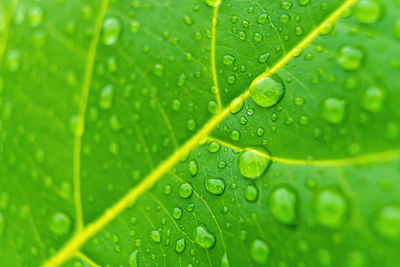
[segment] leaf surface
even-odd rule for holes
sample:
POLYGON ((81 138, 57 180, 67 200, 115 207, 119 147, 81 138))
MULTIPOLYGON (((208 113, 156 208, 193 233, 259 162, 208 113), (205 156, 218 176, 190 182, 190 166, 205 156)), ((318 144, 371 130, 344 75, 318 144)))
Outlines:
MULTIPOLYGON (((395 0, 326 1, 152 1, 15 1, 0 2, 0 105, 1 109, 0 222, 1 266, 171 266, 265 266, 396 266, 400 239, 399 172, 399 84, 395 82, 400 70, 398 4, 395 0), (272 107, 263 107, 253 92, 268 78, 284 92, 272 107)), ((270 93, 263 103, 271 102, 277 96, 270 93)))

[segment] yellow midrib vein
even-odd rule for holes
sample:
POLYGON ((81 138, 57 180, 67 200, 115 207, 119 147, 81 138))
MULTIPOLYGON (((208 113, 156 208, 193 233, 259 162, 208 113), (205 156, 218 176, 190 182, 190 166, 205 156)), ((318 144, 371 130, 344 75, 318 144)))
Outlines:
POLYGON ((211 37, 211 55, 210 55, 212 75, 213 82, 215 89, 216 98, 218 107, 219 111, 222 107, 221 97, 220 92, 218 80, 217 70, 216 65, 216 51, 215 53, 216 47, 216 30, 219 7, 221 0, 214 5, 213 12, 212 22, 211 37))
MULTIPOLYGON (((135 200, 145 192, 178 162, 184 156, 191 151, 225 118, 230 114, 229 106, 220 111, 215 115, 190 139, 180 148, 174 152, 171 156, 162 163, 140 183, 136 187, 132 189, 116 203, 108 209, 97 219, 88 225, 72 237, 55 255, 42 265, 42 267, 52 267, 60 265, 70 258, 84 243, 92 237, 105 226, 114 219, 123 211, 135 200)), ((358 0, 347 0, 337 9, 319 26, 315 29, 301 42, 273 67, 260 75, 254 80, 251 86, 258 80, 278 71, 282 67, 301 50, 305 48, 324 28, 325 24, 331 24, 335 22, 345 10, 355 3, 358 0)), ((249 88, 239 98, 246 99, 249 95, 249 88)))
POLYGON ((74 192, 74 202, 76 211, 77 225, 77 233, 83 229, 83 218, 81 197, 80 174, 81 155, 82 145, 82 138, 85 126, 85 117, 88 99, 92 78, 95 58, 100 37, 102 25, 107 8, 108 8, 109 0, 103 0, 95 25, 93 36, 90 45, 85 67, 84 77, 82 85, 80 102, 79 105, 79 112, 77 118, 77 123, 74 136, 73 159, 73 170, 74 192))

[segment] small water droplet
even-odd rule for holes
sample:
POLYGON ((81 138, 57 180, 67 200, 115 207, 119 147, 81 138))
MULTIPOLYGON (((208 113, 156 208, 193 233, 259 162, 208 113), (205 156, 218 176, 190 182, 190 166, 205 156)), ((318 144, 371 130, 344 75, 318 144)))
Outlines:
POLYGON ((198 171, 198 165, 196 161, 194 160, 190 160, 188 163, 188 168, 189 172, 192 177, 196 176, 196 175, 198 171))
POLYGON ((258 190, 256 186, 252 184, 248 185, 247 185, 245 189, 245 197, 247 201, 251 202, 255 202, 257 200, 258 196, 258 190))
POLYGON ((158 230, 153 230, 152 232, 151 230, 150 236, 151 238, 154 242, 159 243, 161 242, 161 238, 160 233, 158 230))
POLYGON ((296 195, 293 189, 292 189, 287 186, 282 186, 275 189, 270 195, 269 208, 275 219, 284 224, 292 226, 296 225, 296 219, 297 199, 296 195))
POLYGON ((339 51, 337 55, 337 62, 344 70, 348 71, 352 71, 356 70, 360 68, 362 63, 363 57, 364 56, 362 51, 354 46, 347 45, 342 47, 339 51))
POLYGON ((336 191, 329 189, 325 189, 318 194, 315 201, 315 215, 318 223, 326 227, 331 228, 336 228, 340 227, 343 223, 345 219, 347 208, 347 202, 342 194, 336 191))
POLYGON ((100 107, 105 110, 111 108, 113 101, 114 92, 114 88, 113 85, 106 85, 101 91, 100 93, 99 104, 100 107))
POLYGON ((183 238, 182 239, 178 239, 176 242, 176 246, 175 249, 177 253, 181 253, 185 250, 186 242, 185 244, 185 239, 183 238))
POLYGON ((269 250, 270 251, 268 246, 264 241, 257 239, 253 241, 251 245, 251 256, 255 262, 262 264, 267 262, 269 254, 269 250))
POLYGON ((139 250, 136 250, 134 251, 130 254, 128 259, 129 265, 131 267, 137 267, 139 266, 138 261, 139 256, 138 253, 139 255, 139 250))
POLYGON ((114 17, 110 17, 106 18, 103 24, 103 31, 102 40, 103 44, 108 46, 112 45, 117 42, 119 38, 122 31, 122 26, 120 20, 114 17))
POLYGON ((373 219, 373 228, 380 236, 389 241, 400 241, 400 206, 392 204, 382 207, 373 219))
POLYGON ((181 197, 186 199, 191 197, 191 196, 193 192, 192 186, 190 184, 184 183, 183 185, 182 183, 179 189, 179 194, 181 197))
POLYGON ((372 86, 367 89, 362 96, 361 102, 361 106, 365 109, 371 112, 377 112, 381 110, 383 101, 385 96, 385 93, 383 89, 378 87, 372 86))
POLYGON ((208 151, 212 153, 215 153, 219 151, 221 147, 221 145, 217 142, 213 141, 209 143, 208 147, 208 151))
POLYGON ((50 229, 54 234, 59 235, 63 235, 69 233, 71 229, 71 224, 72 224, 71 220, 69 216, 62 212, 58 212, 52 215, 50 222, 50 229))
POLYGON ((177 207, 173 209, 173 213, 172 214, 175 219, 179 219, 181 218, 183 213, 181 208, 177 207))
POLYGON ((346 102, 343 100, 338 98, 332 97, 328 98, 323 102, 322 107, 322 116, 326 121, 334 124, 338 124, 342 122, 344 120, 346 111, 346 102))

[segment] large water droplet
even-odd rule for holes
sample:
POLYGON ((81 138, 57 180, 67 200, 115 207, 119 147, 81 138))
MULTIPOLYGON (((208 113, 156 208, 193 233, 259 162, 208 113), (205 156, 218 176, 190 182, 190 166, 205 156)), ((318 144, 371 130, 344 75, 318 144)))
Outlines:
POLYGON ((337 228, 341 226, 345 220, 347 208, 347 202, 342 193, 329 189, 325 189, 318 194, 315 201, 315 215, 318 223, 326 227, 331 228, 337 228))
POLYGON ((214 246, 214 245, 216 241, 214 234, 210 232, 207 228, 202 226, 198 226, 196 229, 196 243, 200 245, 202 247, 208 249, 214 246))
POLYGON ((269 157, 267 157, 268 153, 263 151, 263 153, 260 152, 253 149, 249 149, 251 150, 246 150, 241 152, 239 156, 238 163, 238 167, 241 174, 242 175, 247 178, 256 178, 263 174, 267 169, 271 161, 269 157))
POLYGON ((50 224, 50 229, 54 234, 59 235, 63 235, 69 233, 71 229, 71 225, 72 223, 70 217, 66 215, 67 214, 61 212, 57 212, 51 217, 50 224))
POLYGON ((250 87, 250 95, 254 102, 263 107, 271 107, 277 104, 282 98, 284 94, 285 90, 284 85, 281 79, 277 75, 273 75, 275 76, 261 78, 261 79, 257 80, 255 84, 250 87))
POLYGON ((269 207, 271 212, 275 218, 280 222, 284 224, 292 226, 296 225, 296 220, 297 198, 295 193, 293 189, 292 189, 287 186, 283 186, 274 190, 271 194, 269 203, 269 207))
POLYGON ((225 189, 225 182, 223 179, 207 176, 205 179, 205 187, 207 191, 215 195, 222 195, 225 189))
POLYGON ((103 33, 102 40, 104 45, 108 45, 109 46, 114 44, 119 38, 122 31, 122 26, 120 20, 114 17, 108 17, 110 18, 106 18, 103 24, 103 33))
POLYGON ((266 263, 268 259, 269 253, 269 248, 267 244, 264 241, 257 239, 253 241, 251 245, 251 255, 254 261, 255 261, 258 263, 266 263))
POLYGON ((351 71, 359 69, 362 63, 363 57, 363 52, 359 49, 353 46, 347 45, 342 47, 339 51, 337 55, 337 62, 344 70, 351 71))
POLYGON ((161 242, 161 238, 160 233, 158 230, 154 230, 150 232, 150 237, 154 242, 159 243, 161 242))
POLYGON ((375 0, 361 0, 355 5, 354 10, 354 15, 356 19, 360 22, 367 23, 371 23, 375 22, 379 19, 381 12, 381 7, 379 3, 375 0))
POLYGON ((325 100, 322 105, 322 117, 328 122, 335 124, 341 123, 345 117, 346 109, 346 102, 343 100, 338 98, 332 97, 325 100))
POLYGON ((380 209, 373 221, 373 228, 380 236, 389 241, 400 241, 400 205, 388 205, 380 209))

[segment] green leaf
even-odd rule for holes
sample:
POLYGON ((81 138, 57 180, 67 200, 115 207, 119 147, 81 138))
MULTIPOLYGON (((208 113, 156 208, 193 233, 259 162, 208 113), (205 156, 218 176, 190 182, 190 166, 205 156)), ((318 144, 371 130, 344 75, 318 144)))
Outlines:
POLYGON ((396 0, 311 0, 265 1, 209 0, 171 1, 155 0, 49 1, 9 0, 0 4, 0 266, 349 266, 398 266, 400 244, 400 124, 400 90, 399 21, 400 3, 396 0))

